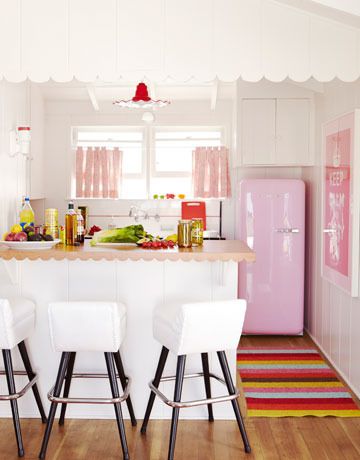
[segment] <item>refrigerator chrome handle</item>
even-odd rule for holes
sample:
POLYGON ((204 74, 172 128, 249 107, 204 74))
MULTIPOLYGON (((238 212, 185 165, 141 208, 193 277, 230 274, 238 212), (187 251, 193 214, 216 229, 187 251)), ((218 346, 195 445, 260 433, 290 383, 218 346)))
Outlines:
POLYGON ((300 230, 297 228, 279 228, 275 230, 277 233, 300 233, 300 230))
POLYGON ((324 230, 323 228, 323 233, 336 233, 336 229, 330 228, 325 228, 324 230))

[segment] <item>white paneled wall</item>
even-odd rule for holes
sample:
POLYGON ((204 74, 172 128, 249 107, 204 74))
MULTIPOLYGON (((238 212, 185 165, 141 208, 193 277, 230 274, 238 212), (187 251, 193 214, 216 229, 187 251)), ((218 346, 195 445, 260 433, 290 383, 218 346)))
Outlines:
POLYGON ((317 108, 316 152, 317 164, 314 168, 303 168, 303 178, 306 182, 310 195, 307 212, 308 222, 307 254, 308 258, 308 277, 306 297, 307 301, 306 310, 306 321, 308 330, 311 335, 354 390, 360 397, 360 363, 359 359, 360 341, 360 297, 352 297, 331 283, 321 278, 321 179, 320 175, 321 123, 360 106, 360 82, 345 84, 337 82, 333 82, 326 85, 324 94, 317 96, 316 104, 317 108))
POLYGON ((42 198, 44 198, 44 102, 41 90, 37 84, 31 84, 30 103, 30 115, 31 137, 31 153, 30 176, 30 189, 29 193, 32 200, 42 198))
POLYGON ((0 236, 13 224, 17 221, 17 217, 21 204, 21 198, 26 192, 26 175, 27 161, 24 156, 18 155, 10 158, 10 130, 16 129, 17 124, 29 123, 29 87, 27 83, 17 84, 10 84, 0 80, 0 236))
POLYGON ((208 81, 216 77, 229 82, 241 77, 249 81, 258 81, 264 77, 274 81, 281 81, 288 76, 296 81, 305 81, 312 76, 329 82, 336 76, 350 82, 359 77, 360 61, 358 46, 360 35, 357 23, 341 14, 334 18, 325 7, 319 15, 305 2, 296 2, 303 8, 296 8, 275 0, 182 0, 155 0, 148 2, 141 0, 31 0, 0 0, 0 75, 11 81, 22 81, 28 77, 34 81, 46 81, 50 78, 60 81, 71 81, 74 76, 82 81, 125 79, 141 79, 146 75, 149 79, 163 80, 169 77, 184 81, 194 77, 199 80, 208 81))

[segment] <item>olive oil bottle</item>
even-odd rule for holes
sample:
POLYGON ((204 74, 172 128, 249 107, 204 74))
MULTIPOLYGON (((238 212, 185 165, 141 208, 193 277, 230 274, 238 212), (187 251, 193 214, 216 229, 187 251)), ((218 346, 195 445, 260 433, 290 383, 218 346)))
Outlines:
POLYGON ((74 205, 73 202, 69 202, 68 206, 68 210, 65 216, 65 244, 68 245, 75 245, 76 241, 77 231, 77 215, 74 209, 74 205))

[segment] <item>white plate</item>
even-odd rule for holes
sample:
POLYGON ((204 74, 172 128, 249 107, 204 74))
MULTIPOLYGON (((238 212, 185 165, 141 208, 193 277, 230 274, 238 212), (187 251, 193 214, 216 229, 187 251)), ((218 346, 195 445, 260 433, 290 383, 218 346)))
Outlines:
POLYGON ((0 241, 0 245, 6 246, 10 249, 23 250, 27 251, 28 250, 43 250, 50 249, 61 241, 60 239, 56 239, 52 241, 26 241, 22 242, 14 241, 0 241))

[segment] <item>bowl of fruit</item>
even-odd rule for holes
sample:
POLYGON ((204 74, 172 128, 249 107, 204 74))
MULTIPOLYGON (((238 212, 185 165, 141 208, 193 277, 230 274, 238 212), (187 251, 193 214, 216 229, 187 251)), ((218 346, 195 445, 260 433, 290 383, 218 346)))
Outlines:
POLYGON ((0 244, 9 248, 9 249, 28 250, 50 249, 51 248, 60 242, 60 239, 55 239, 50 235, 44 235, 39 233, 35 233, 35 230, 33 226, 25 226, 24 228, 20 225, 16 224, 11 227, 10 231, 5 233, 3 236, 3 240, 0 241, 0 244))

